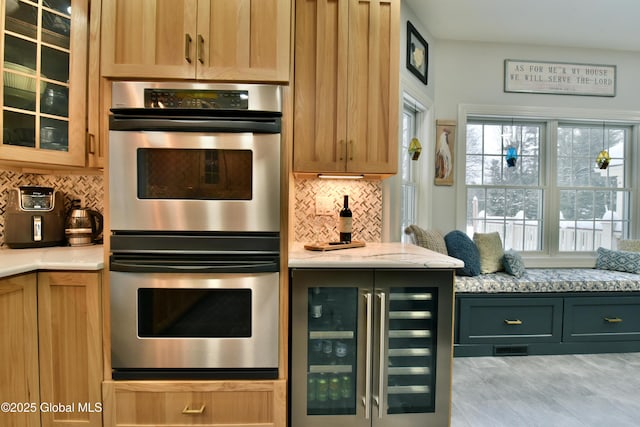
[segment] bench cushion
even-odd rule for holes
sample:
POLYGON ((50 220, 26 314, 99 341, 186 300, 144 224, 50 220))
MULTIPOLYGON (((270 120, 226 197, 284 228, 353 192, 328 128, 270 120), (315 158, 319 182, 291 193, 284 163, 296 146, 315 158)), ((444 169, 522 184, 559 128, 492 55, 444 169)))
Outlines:
POLYGON ((499 272, 471 277, 456 276, 455 281, 456 292, 463 293, 499 293, 504 292, 513 293, 552 292, 576 292, 589 291, 593 292, 606 291, 640 291, 640 274, 585 268, 550 269, 538 268, 528 268, 520 278, 508 274, 504 272, 499 272))

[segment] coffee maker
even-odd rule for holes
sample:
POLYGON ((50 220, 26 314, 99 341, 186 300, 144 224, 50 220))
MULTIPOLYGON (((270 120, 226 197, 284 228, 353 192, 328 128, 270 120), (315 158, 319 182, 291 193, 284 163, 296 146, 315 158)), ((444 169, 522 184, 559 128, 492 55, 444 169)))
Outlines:
POLYGON ((56 191, 51 187, 29 186, 23 186, 9 190, 5 221, 5 244, 11 248, 31 248, 63 245, 65 241, 64 231, 65 219, 64 201, 62 194, 56 191))

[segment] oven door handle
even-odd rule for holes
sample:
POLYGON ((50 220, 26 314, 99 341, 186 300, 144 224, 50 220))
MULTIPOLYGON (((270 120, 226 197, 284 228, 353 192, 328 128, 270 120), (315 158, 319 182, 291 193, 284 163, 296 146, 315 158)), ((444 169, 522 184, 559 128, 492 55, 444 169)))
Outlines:
POLYGON ((176 272, 208 273, 212 272, 223 273, 248 273, 275 272, 279 272, 279 262, 249 263, 242 264, 228 263, 221 264, 213 263, 181 264, 163 263, 141 263, 110 260, 110 271, 133 272, 161 272, 165 273, 176 272))
POLYGON ((121 118, 112 116, 110 119, 110 130, 115 131, 192 131, 203 132, 258 133, 271 133, 276 134, 281 132, 281 118, 251 120, 241 119, 235 119, 231 120, 227 119, 214 120, 208 119, 165 119, 143 118, 138 117, 134 118, 121 118))

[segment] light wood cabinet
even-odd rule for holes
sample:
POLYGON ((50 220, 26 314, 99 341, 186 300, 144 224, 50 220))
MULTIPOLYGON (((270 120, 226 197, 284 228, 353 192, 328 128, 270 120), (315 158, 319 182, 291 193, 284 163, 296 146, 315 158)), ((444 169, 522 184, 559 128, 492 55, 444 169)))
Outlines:
POLYGON ((338 173, 391 175, 397 173, 398 110, 399 102, 399 34, 400 0, 296 0, 295 70, 294 79, 294 173, 338 173))
POLYGON ((0 425, 23 426, 102 426, 102 412, 101 384, 102 376, 102 345, 100 301, 101 272, 40 272, 0 279, 0 318, 2 331, 0 339, 3 364, 0 368, 0 401, 29 405, 29 410, 18 413, 0 412, 0 425))
POLYGON ((256 81, 285 82, 289 80, 290 35, 291 23, 291 0, 103 0, 102 74, 107 77, 195 79, 225 81, 256 81))
POLYGON ((90 168, 103 168, 106 155, 106 142, 108 138, 108 119, 107 114, 101 114, 111 108, 110 99, 104 99, 110 92, 105 93, 101 86, 108 83, 100 78, 100 37, 102 9, 102 0, 91 0, 90 9, 89 34, 89 47, 87 98, 87 137, 86 146, 87 162, 86 166, 90 168))
POLYGON ((106 381, 103 386, 105 409, 105 426, 135 426, 139 425, 170 426, 229 426, 284 427, 286 423, 286 380, 275 381, 201 381, 197 382, 179 381, 106 381))
POLYGON ((102 333, 100 302, 101 282, 101 272, 39 272, 38 277, 38 300, 40 395, 40 401, 75 405, 72 412, 61 411, 41 412, 42 424, 46 426, 102 426, 102 400, 101 393, 102 371, 102 333))
POLYGON ((32 273, 0 279, 0 361, 0 401, 15 404, 25 404, 36 405, 36 408, 30 407, 26 410, 18 411, 16 406, 15 412, 0 411, 0 425, 7 426, 40 426, 39 402, 38 344, 36 282, 36 274, 32 273))
POLYGON ((69 0, 52 2, 2 2, 1 12, 3 20, 2 67, 4 82, 0 96, 2 103, 2 121, 3 135, 0 144, 0 161, 6 164, 24 163, 60 167, 85 167, 88 36, 89 0, 69 0))

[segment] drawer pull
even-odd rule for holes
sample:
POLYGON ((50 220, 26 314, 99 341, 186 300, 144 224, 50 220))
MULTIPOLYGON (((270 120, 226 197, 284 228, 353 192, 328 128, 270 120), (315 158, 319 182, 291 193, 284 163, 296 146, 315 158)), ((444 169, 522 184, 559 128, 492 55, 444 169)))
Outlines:
POLYGON ((515 320, 509 320, 505 319, 504 322, 505 324, 510 325, 522 325, 523 323, 522 321, 517 319, 515 320))
POLYGON ((189 404, 187 404, 184 409, 183 408, 182 414, 193 415, 201 414, 204 412, 205 408, 205 404, 203 404, 199 407, 201 408, 193 409, 189 408, 189 404))
POLYGON ((604 320, 609 323, 619 323, 623 322, 623 319, 616 317, 612 318, 608 317, 605 317, 604 320))

